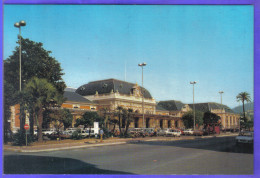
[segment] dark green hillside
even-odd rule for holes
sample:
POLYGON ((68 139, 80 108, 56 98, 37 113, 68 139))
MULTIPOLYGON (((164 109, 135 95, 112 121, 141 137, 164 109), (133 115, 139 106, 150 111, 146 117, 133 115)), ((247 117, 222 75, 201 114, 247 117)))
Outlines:
MULTIPOLYGON (((249 111, 253 112, 254 110, 254 102, 250 102, 252 103, 245 103, 245 110, 246 112, 249 111)), ((243 112, 242 103, 241 105, 236 107, 232 109, 235 113, 242 113, 243 112)))

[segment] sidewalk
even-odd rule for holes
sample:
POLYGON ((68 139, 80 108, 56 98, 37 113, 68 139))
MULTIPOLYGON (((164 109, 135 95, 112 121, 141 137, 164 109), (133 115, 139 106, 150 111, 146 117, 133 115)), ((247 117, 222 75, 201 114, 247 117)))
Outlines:
POLYGON ((186 140, 199 139, 208 138, 219 137, 232 136, 236 136, 239 134, 237 133, 223 133, 219 135, 201 136, 191 136, 171 137, 155 137, 135 138, 109 138, 102 141, 101 143, 99 139, 91 139, 89 140, 85 139, 81 141, 76 141, 68 143, 58 143, 59 141, 58 142, 57 140, 57 144, 48 144, 47 142, 40 145, 24 146, 20 146, 4 145, 4 151, 25 152, 36 152, 53 151, 64 150, 73 149, 84 148, 102 146, 116 145, 129 143, 134 142, 156 141, 169 141, 186 140))

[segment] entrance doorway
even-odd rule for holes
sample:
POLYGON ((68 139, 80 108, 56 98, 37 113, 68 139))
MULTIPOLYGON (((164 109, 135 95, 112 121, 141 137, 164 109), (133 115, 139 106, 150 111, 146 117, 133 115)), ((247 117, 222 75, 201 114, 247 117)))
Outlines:
POLYGON ((171 122, 172 121, 168 120, 168 128, 171 128, 171 122))
POLYGON ((146 121, 146 128, 149 128, 150 126, 150 118, 147 118, 146 121))
POLYGON ((134 118, 134 126, 135 128, 139 128, 138 122, 139 120, 139 118, 134 118))
POLYGON ((161 118, 160 123, 160 128, 163 128, 163 120, 161 118))
POLYGON ((178 128, 178 121, 175 121, 175 128, 178 128))

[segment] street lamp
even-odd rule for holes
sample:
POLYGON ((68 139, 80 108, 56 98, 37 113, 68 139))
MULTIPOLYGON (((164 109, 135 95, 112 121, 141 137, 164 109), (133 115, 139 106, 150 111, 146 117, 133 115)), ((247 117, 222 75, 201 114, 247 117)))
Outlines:
POLYGON ((21 28, 22 26, 26 26, 26 22, 22 20, 23 21, 18 22, 20 23, 17 22, 13 25, 18 28, 19 28, 19 59, 20 73, 20 86, 19 84, 20 88, 20 92, 21 90, 21 28))
POLYGON ((193 104, 194 118, 194 131, 195 129, 195 111, 194 98, 194 85, 198 82, 194 81, 189 83, 193 85, 193 104))
POLYGON ((221 106, 222 104, 222 95, 224 92, 223 91, 219 91, 219 92, 221 96, 221 106))
POLYGON ((143 67, 146 66, 146 63, 140 63, 142 64, 138 64, 138 66, 142 67, 142 91, 141 89, 142 95, 142 106, 143 120, 143 128, 145 128, 144 115, 144 97, 143 84, 143 67))

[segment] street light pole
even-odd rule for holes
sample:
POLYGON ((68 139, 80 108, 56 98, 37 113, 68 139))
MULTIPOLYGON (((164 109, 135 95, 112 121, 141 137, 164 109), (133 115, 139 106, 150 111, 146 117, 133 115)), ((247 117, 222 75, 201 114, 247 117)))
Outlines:
POLYGON ((194 97, 194 85, 198 82, 194 81, 189 83, 193 85, 193 108, 194 122, 194 131, 195 129, 195 110, 194 97))
POLYGON ((18 28, 19 28, 19 79, 20 77, 19 85, 19 89, 21 92, 21 28, 22 26, 26 26, 26 22, 22 20, 22 22, 21 20, 18 24, 18 22, 13 25, 18 28))
POLYGON ((142 91, 141 89, 142 93, 142 106, 143 120, 143 128, 145 128, 144 114, 144 96, 143 83, 143 67, 146 66, 146 63, 141 63, 143 64, 138 64, 138 66, 142 67, 142 91))
POLYGON ((221 106, 222 104, 222 94, 225 92, 221 91, 219 92, 221 96, 221 106))

